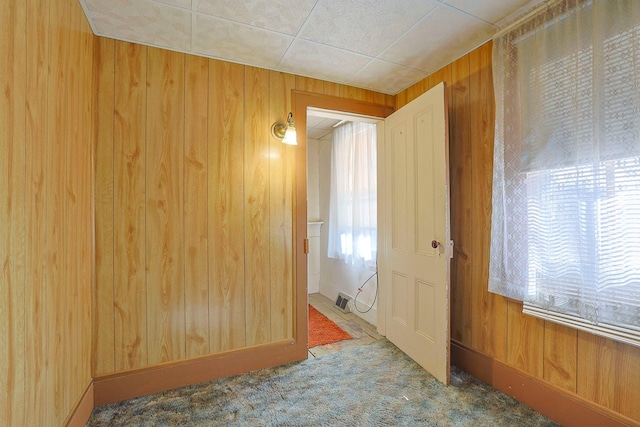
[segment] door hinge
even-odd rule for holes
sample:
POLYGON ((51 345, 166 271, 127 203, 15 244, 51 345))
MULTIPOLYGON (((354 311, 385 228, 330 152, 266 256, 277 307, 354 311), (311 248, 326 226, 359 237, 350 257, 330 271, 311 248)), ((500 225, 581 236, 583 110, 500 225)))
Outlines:
POLYGON ((309 241, 307 237, 306 239, 305 237, 303 246, 304 248, 304 252, 305 254, 309 254, 309 241))

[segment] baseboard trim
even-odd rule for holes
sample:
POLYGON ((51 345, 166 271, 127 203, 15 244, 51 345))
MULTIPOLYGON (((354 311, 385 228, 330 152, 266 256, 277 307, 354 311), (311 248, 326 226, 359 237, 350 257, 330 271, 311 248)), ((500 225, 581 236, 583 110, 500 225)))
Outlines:
POLYGON ((84 427, 89 419, 94 407, 94 386, 92 381, 85 390, 82 396, 69 416, 63 425, 70 427, 84 427))
POLYGON ((638 422, 587 400, 575 394, 552 385, 515 368, 498 361, 467 347, 461 343, 452 340, 451 345, 451 364, 456 366, 497 389, 509 395, 555 421, 567 427, 596 427, 609 426, 613 427, 634 426, 640 426, 638 422))
POLYGON ((208 356, 112 374, 95 377, 94 382, 94 405, 98 406, 208 381, 219 378, 306 359, 308 354, 307 344, 299 345, 296 341, 288 340, 271 344, 235 350, 208 356))

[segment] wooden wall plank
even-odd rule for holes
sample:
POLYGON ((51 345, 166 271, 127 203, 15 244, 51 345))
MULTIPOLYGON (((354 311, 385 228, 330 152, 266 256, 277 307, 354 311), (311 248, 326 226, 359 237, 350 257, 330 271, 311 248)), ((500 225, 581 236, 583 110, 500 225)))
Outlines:
POLYGON ((115 337, 114 278, 114 141, 115 40, 99 37, 95 40, 94 73, 94 150, 95 190, 94 194, 95 214, 95 279, 94 320, 96 324, 94 331, 94 374, 98 375, 115 371, 115 337))
POLYGON ((24 303, 26 240, 25 208, 26 162, 25 156, 26 36, 26 4, 22 2, 12 2, 0 9, 0 38, 3 42, 0 48, 0 148, 2 152, 0 159, 0 266, 0 320, 2 327, 0 338, 0 390, 0 412, 5 425, 22 425, 25 419, 25 409, 22 401, 25 395, 25 308, 24 303))
POLYGON ((640 422, 640 409, 638 405, 638 393, 640 389, 640 372, 637 368, 640 364, 640 349, 629 345, 580 331, 578 331, 577 380, 577 393, 582 396, 596 403, 620 413, 640 422))
POLYGON ((145 271, 145 170, 146 148, 145 142, 146 120, 146 68, 147 48, 136 44, 116 42, 114 150, 114 298, 115 320, 115 359, 116 370, 123 370, 147 365, 147 311, 145 271))
POLYGON ((205 58, 185 55, 185 87, 184 186, 183 190, 184 196, 185 283, 186 331, 186 357, 192 357, 209 354, 209 279, 208 256, 208 225, 207 206, 208 192, 207 171, 208 113, 209 61, 205 58))
MULTIPOLYGON (((331 82, 324 82, 323 88, 323 92, 321 92, 325 95, 332 96, 336 96, 336 97, 340 95, 340 84, 331 82)), ((300 88, 296 86, 295 89, 301 90, 300 88)), ((296 79, 297 81, 297 76, 296 79)))
POLYGON ((269 71, 252 67, 245 67, 245 77, 244 162, 245 200, 245 253, 246 345, 255 345, 270 342, 271 307, 269 271, 270 262, 269 229, 270 218, 269 213, 269 142, 270 138, 269 107, 269 71))
POLYGON ((68 305, 67 294, 70 284, 70 273, 68 269, 68 254, 69 250, 65 217, 67 198, 65 184, 67 167, 68 121, 68 114, 69 30, 61 23, 68 23, 70 19, 70 6, 68 1, 50 3, 50 17, 56 21, 53 29, 51 55, 55 55, 57 62, 51 68, 51 79, 49 83, 50 118, 49 129, 52 151, 50 168, 52 173, 50 178, 52 190, 48 195, 48 213, 51 217, 51 270, 52 276, 46 289, 52 289, 52 295, 48 299, 52 306, 49 354, 52 368, 48 379, 51 388, 48 392, 52 399, 48 404, 52 412, 49 417, 49 422, 53 425, 60 425, 65 417, 65 409, 69 404, 66 383, 69 366, 69 344, 70 334, 66 327, 68 305))
POLYGON ((508 316, 507 323, 508 327, 507 356, 507 362, 511 365, 518 368, 527 373, 538 378, 543 378, 544 329, 544 321, 535 317, 524 315, 522 312, 522 303, 514 301, 508 301, 508 316))
POLYGON ((29 238, 27 245, 25 292, 25 308, 26 312, 25 343, 30 355, 25 358, 25 382, 29 387, 29 391, 25 390, 24 400, 21 404, 29 415, 24 419, 34 425, 47 425, 47 355, 47 320, 49 316, 46 303, 47 233, 47 211, 46 172, 48 160, 46 147, 48 115, 48 99, 49 27, 49 0, 32 0, 25 3, 27 7, 27 14, 33 22, 27 33, 26 51, 27 55, 26 82, 26 135, 25 148, 27 156, 26 172, 27 234, 29 238), (30 408, 42 408, 35 412, 30 408))
POLYGON ((577 381, 577 330, 549 322, 545 322, 543 364, 543 378, 547 381, 553 384, 575 393, 577 381))
POLYGON ((147 63, 147 99, 145 179, 146 185, 146 255, 148 364, 154 364, 183 359, 185 354, 184 257, 184 205, 183 201, 184 157, 184 54, 149 47, 147 63))
POLYGON ((295 76, 295 89, 303 91, 319 93, 324 93, 324 84, 326 83, 321 80, 305 77, 299 76, 295 76))
MULTIPOLYGON (((81 330, 79 322, 81 287, 90 286, 90 282, 81 283, 81 247, 82 237, 79 233, 84 222, 79 213, 81 200, 80 182, 84 177, 81 165, 84 159, 83 148, 77 144, 83 138, 82 123, 84 93, 79 93, 82 88, 82 39, 80 35, 80 16, 75 13, 70 1, 66 0, 69 5, 69 15, 68 24, 69 32, 68 41, 69 57, 67 63, 67 112, 66 116, 68 132, 65 148, 65 207, 64 220, 66 256, 65 269, 68 273, 68 286, 66 292, 65 318, 64 327, 66 338, 66 354, 71 355, 79 354, 82 345, 81 330)), ((65 391, 66 408, 73 407, 77 401, 75 391, 82 388, 82 365, 71 357, 65 357, 65 370, 67 375, 65 391)))
MULTIPOLYGON (((269 137, 269 211, 270 295, 271 341, 293 338, 294 291, 293 268, 293 216, 294 166, 295 149, 300 148, 285 145, 279 140, 269 137)), ((285 121, 291 109, 291 91, 296 83, 293 75, 276 72, 269 72, 269 83, 270 102, 269 111, 269 122, 285 121)))
POLYGON ((471 207, 472 202, 471 149, 471 117, 469 79, 470 73, 469 54, 452 63, 451 74, 449 117, 450 180, 457 189, 451 193, 451 216, 457 220, 451 224, 451 237, 454 242, 454 254, 451 264, 451 278, 452 300, 451 321, 452 325, 451 332, 451 338, 467 345, 471 344, 471 337, 472 301, 470 297, 472 290, 471 263, 472 226, 471 207))
POLYGON ((491 207, 494 124, 493 80, 491 64, 491 43, 487 43, 469 54, 470 64, 470 78, 469 83, 471 116, 471 187, 473 215, 471 219, 471 272, 470 279, 472 284, 470 295, 472 307, 471 314, 471 341, 474 348, 501 361, 506 361, 507 317, 507 304, 505 298, 488 292, 488 278, 491 220, 491 207))
POLYGON ((209 136, 208 151, 209 187, 208 226, 212 244, 209 249, 210 287, 209 297, 210 323, 210 346, 212 353, 245 347, 245 336, 245 286, 244 271, 245 259, 244 226, 244 170, 240 165, 244 165, 244 82, 245 66, 212 60, 209 63, 209 136))
POLYGON ((93 305, 94 249, 94 213, 93 209, 94 187, 93 150, 93 109, 94 105, 92 97, 93 81, 93 52, 95 37, 82 9, 77 2, 73 2, 72 11, 78 18, 77 32, 81 39, 80 47, 79 102, 82 106, 80 118, 82 125, 80 139, 74 142, 79 151, 78 176, 80 200, 78 214, 79 256, 77 262, 80 281, 78 285, 79 293, 79 298, 78 302, 79 310, 76 321, 80 341, 77 368, 81 372, 78 387, 73 393, 74 408, 83 401, 85 392, 92 381, 93 375, 92 357, 93 351, 93 305))

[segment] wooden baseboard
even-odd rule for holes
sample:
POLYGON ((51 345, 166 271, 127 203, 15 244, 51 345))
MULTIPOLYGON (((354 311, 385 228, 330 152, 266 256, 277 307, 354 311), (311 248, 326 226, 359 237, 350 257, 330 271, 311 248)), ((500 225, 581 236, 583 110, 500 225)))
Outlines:
POLYGON ((308 354, 306 345, 299 345, 294 341, 289 340, 277 343, 237 350, 204 357, 128 371, 119 373, 96 377, 94 381, 94 393, 93 398, 95 406, 99 406, 128 399, 160 392, 184 386, 210 381, 214 379, 238 374, 306 359, 308 354))
POLYGON ((88 385, 79 401, 63 425, 70 427, 84 427, 89 419, 94 407, 94 387, 93 382, 88 385))
POLYGON ((451 346, 451 364, 456 366, 488 384, 532 408, 551 419, 567 427, 640 426, 640 423, 585 399, 575 394, 552 385, 471 349, 458 342, 452 341, 451 346))

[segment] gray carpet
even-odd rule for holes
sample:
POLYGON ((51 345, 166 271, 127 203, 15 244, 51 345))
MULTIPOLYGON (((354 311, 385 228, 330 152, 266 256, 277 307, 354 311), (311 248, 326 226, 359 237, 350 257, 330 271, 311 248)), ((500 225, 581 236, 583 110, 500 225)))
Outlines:
POLYGON ((446 388, 388 341, 383 339, 368 345, 350 348, 317 358, 179 389, 95 408, 87 425, 94 426, 475 426, 555 426, 553 422, 507 396, 454 367, 451 372, 451 385, 446 388))

